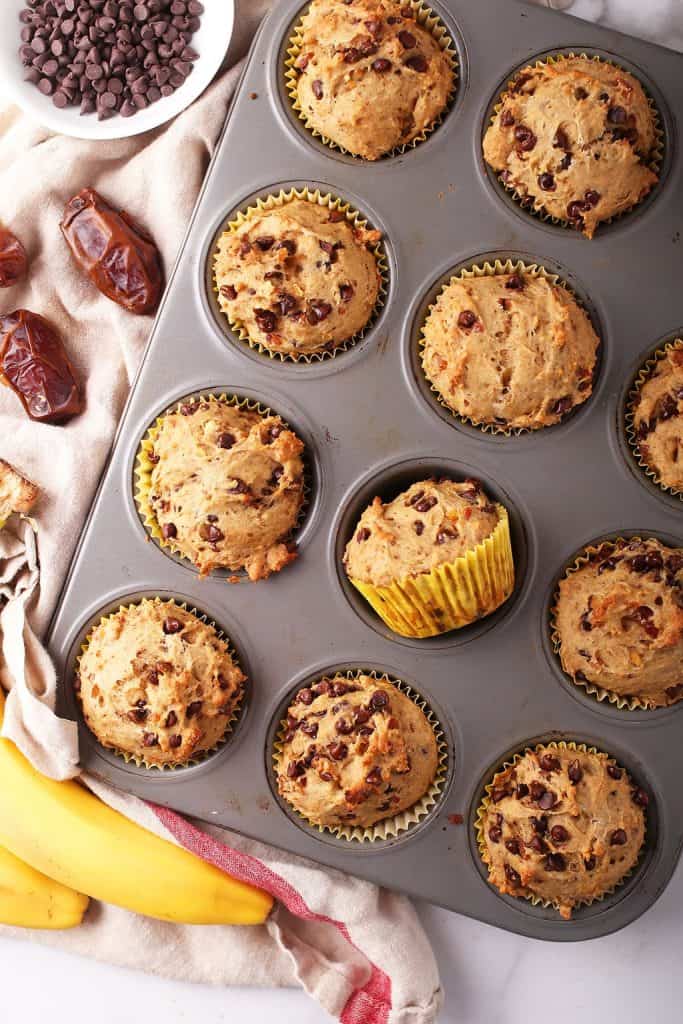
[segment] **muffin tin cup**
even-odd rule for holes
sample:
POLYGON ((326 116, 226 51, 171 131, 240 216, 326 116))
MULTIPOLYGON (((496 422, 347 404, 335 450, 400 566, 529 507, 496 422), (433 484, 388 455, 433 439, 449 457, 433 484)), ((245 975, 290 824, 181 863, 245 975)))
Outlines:
MULTIPOLYGON (((98 743, 128 765, 131 764, 138 768, 165 773, 194 767, 205 762, 222 749, 226 745, 239 721, 244 707, 246 687, 249 681, 247 677, 243 682, 239 695, 226 721, 225 731, 220 741, 210 748, 183 762, 173 762, 161 765, 153 763, 119 748, 107 746, 96 736, 98 743)), ((241 669, 239 658, 229 638, 219 626, 204 613, 184 602, 156 597, 151 600, 158 604, 171 602, 181 609, 191 614, 200 621, 214 630, 218 638, 226 644, 227 652, 237 667, 241 669)), ((91 625, 81 646, 81 651, 76 660, 75 671, 76 677, 80 670, 80 662, 87 649, 93 633, 96 628, 121 612, 130 610, 150 598, 141 598, 126 605, 122 604, 115 610, 101 617, 91 625)), ((80 698, 77 694, 77 704, 85 722, 80 698)))
MULTIPOLYGON (((372 827, 362 828, 352 825, 335 827, 320 825, 306 818, 281 798, 289 813, 310 827, 321 833, 327 833, 339 839, 358 844, 380 843, 393 839, 413 829, 433 811, 440 800, 447 781, 449 770, 448 744, 442 727, 434 712, 426 700, 403 680, 372 670, 367 672, 347 670, 343 674, 350 683, 364 675, 394 687, 412 700, 425 716, 435 736, 438 756, 436 775, 428 789, 418 802, 395 816, 383 819, 372 827)), ((288 722, 284 718, 279 724, 272 750, 272 760, 275 781, 279 773, 288 722)), ((319 682, 332 676, 323 675, 313 682, 319 682)))
MULTIPOLYGON (((490 781, 484 788, 485 795, 476 812, 474 823, 477 849, 484 864, 488 870, 487 850, 484 832, 485 826, 485 816, 491 804, 491 793, 496 775, 518 764, 526 754, 544 749, 554 749, 560 751, 575 751, 597 755, 606 753, 592 746, 572 741, 551 741, 524 748, 505 760, 495 771, 490 781)), ((573 909, 595 905, 613 895, 626 884, 638 870, 641 865, 648 840, 648 815, 645 811, 645 837, 636 863, 625 873, 617 884, 590 900, 583 900, 575 904, 573 909)), ((517 899, 522 898, 535 907, 560 911, 556 902, 542 898, 532 893, 520 893, 517 899)))
MULTIPOLYGON (((383 238, 371 250, 375 259, 379 278, 378 294, 374 307, 362 329, 330 350, 322 350, 311 353, 294 353, 273 351, 256 339, 251 337, 240 320, 231 320, 219 305, 219 312, 237 338, 251 349, 272 360, 297 364, 309 364, 335 358, 339 353, 345 352, 363 339, 375 323, 386 300, 388 292, 388 263, 383 238)), ((243 210, 239 210, 234 218, 227 222, 226 232, 234 232, 255 215, 285 206, 294 199, 304 200, 343 213, 349 224, 359 228, 369 227, 368 221, 350 203, 331 193, 323 193, 318 189, 311 190, 305 186, 301 188, 294 187, 270 194, 265 198, 257 197, 253 203, 243 210)), ((215 272, 212 268, 211 277, 214 294, 218 295, 219 289, 215 276, 215 272)), ((215 263, 217 245, 211 253, 210 258, 215 263)))
MULTIPOLYGON (((407 0, 404 6, 410 7, 418 24, 429 31, 449 60, 452 73, 452 88, 443 110, 435 120, 414 139, 410 142, 396 147, 383 155, 380 159, 385 160, 389 158, 399 156, 423 142, 441 125, 454 103, 458 87, 458 57, 453 39, 444 23, 432 9, 420 0, 407 0)), ((301 53, 303 42, 303 19, 304 13, 300 14, 287 44, 284 65, 285 90, 294 115, 311 135, 325 146, 332 150, 359 160, 363 158, 351 152, 322 133, 309 122, 305 112, 299 104, 297 86, 299 75, 296 62, 301 53)))

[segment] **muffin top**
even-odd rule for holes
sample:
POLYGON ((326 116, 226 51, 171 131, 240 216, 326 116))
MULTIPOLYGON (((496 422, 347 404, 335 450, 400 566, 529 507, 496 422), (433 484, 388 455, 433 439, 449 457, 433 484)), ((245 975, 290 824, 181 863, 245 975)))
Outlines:
POLYGON ((533 201, 533 207, 574 225, 591 239, 598 224, 631 208, 647 195, 659 178, 647 165, 656 143, 655 118, 642 87, 632 74, 599 60, 575 57, 524 69, 502 98, 502 104, 484 138, 484 158, 503 178, 506 185, 533 201))
POLYGON ((473 549, 492 534, 500 519, 498 507, 490 502, 477 480, 468 480, 459 483, 448 479, 430 479, 413 484, 386 505, 378 496, 363 513, 345 551, 344 562, 348 574, 352 579, 379 587, 389 586, 395 581, 429 572, 438 565, 454 561, 473 549))
POLYGON ((676 491, 683 491, 683 441, 681 435, 681 417, 683 413, 683 346, 671 349, 658 360, 652 374, 639 390, 637 398, 632 407, 634 424, 640 458, 654 473, 659 483, 676 491))
POLYGON ((683 549, 672 549, 653 539, 604 543, 585 565, 567 575, 560 583, 555 617, 563 669, 576 681, 589 682, 627 699, 635 697, 643 704, 652 708, 674 703, 683 698, 683 549))
POLYGON ((182 764, 213 748, 224 737, 229 720, 241 697, 245 676, 234 662, 227 645, 214 628, 171 601, 145 600, 105 618, 90 633, 79 663, 76 688, 87 725, 102 744, 152 765, 182 764))
POLYGON ((251 340, 272 352, 297 356, 332 350, 350 339, 365 327, 376 305, 381 281, 374 249, 381 237, 380 232, 353 225, 342 211, 304 199, 295 198, 273 209, 255 211, 234 231, 225 231, 218 242, 214 265, 219 305, 232 324, 239 320, 251 340))
POLYGON ((435 735, 422 710, 385 678, 376 679, 364 674, 352 679, 336 674, 298 692, 287 712, 287 730, 279 763, 278 786, 280 794, 311 823, 330 827, 345 826, 368 828, 383 819, 392 817, 412 806, 427 792, 436 775, 438 759, 435 735))
POLYGON ((6 461, 0 458, 0 528, 12 514, 17 513, 24 515, 29 513, 38 499, 40 492, 39 488, 24 477, 6 461))
POLYGON ((410 6, 389 0, 313 0, 303 20, 301 51, 295 65, 300 74, 297 84, 298 101, 309 126, 350 152, 369 160, 375 160, 399 146, 409 143, 430 127, 443 111, 454 86, 454 75, 451 63, 432 34, 418 23, 410 6))
POLYGON ((558 422, 567 412, 590 397, 599 340, 588 317, 566 289, 542 277, 518 272, 452 280, 439 296, 425 323, 422 359, 425 374, 452 411, 475 422, 509 428, 538 429, 558 422))
POLYGON ((574 907, 610 892, 636 864, 645 836, 645 809, 649 795, 632 783, 626 771, 606 755, 548 745, 526 752, 515 764, 496 774, 483 818, 484 859, 489 869, 489 881, 504 894, 539 898, 555 905, 568 920, 574 907))
POLYGON ((297 556, 290 539, 302 505, 304 485, 301 440, 275 415, 266 416, 216 400, 188 401, 161 418, 153 444, 150 504, 166 542, 196 565, 203 576, 218 568, 245 569, 252 580, 261 579, 282 568, 297 556))

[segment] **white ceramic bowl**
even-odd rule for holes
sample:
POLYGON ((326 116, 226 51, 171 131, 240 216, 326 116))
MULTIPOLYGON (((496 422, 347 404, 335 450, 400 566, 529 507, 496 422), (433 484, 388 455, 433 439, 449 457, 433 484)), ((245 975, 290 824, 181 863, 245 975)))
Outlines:
POLYGON ((127 119, 117 115, 107 120, 98 121, 96 113, 80 116, 79 106, 58 108, 32 84, 24 81, 25 70, 18 55, 21 25, 18 16, 25 3, 21 0, 0 0, 0 94, 7 96, 37 121, 55 131, 78 138, 97 139, 114 139, 132 136, 159 126, 182 111, 202 93, 218 71, 227 51, 233 31, 235 4, 234 0, 203 0, 205 10, 201 17, 200 29, 194 35, 191 44, 200 55, 185 83, 169 97, 164 97, 127 119))

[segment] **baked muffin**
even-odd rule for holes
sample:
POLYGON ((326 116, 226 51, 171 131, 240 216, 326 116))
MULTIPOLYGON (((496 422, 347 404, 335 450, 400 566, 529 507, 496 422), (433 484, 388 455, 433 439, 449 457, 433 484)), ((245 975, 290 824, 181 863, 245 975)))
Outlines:
POLYGON ((216 569, 245 570, 252 581, 267 578, 297 557, 291 538, 304 500, 303 442, 275 414, 267 416, 214 399, 183 402, 176 410, 162 416, 153 430, 153 446, 146 454, 152 466, 149 482, 149 508, 162 533, 163 542, 194 563, 203 576, 216 569))
POLYGON ((350 826, 368 828, 413 806, 426 794, 436 776, 438 760, 437 745, 433 730, 421 709, 387 680, 363 675, 351 679, 337 674, 299 691, 288 709, 285 736, 278 764, 278 789, 283 798, 310 823, 331 828, 350 826))
POLYGON ((636 865, 644 840, 647 793, 633 784, 626 771, 605 754, 551 745, 528 751, 513 764, 495 775, 481 821, 482 856, 489 869, 489 882, 505 895, 533 897, 552 903, 567 920, 576 906, 593 901, 612 891, 636 865))
POLYGON ((300 53, 294 66, 298 71, 297 99, 308 126, 351 153, 373 161, 399 146, 409 143, 429 129, 444 111, 455 84, 452 63, 430 31, 418 23, 410 6, 393 0, 313 0, 302 22, 300 53))
POLYGON ((645 707, 654 708, 674 703, 683 698, 683 549, 671 549, 655 539, 603 543, 591 556, 589 562, 562 578, 554 617, 562 668, 576 681, 589 683, 645 707))
POLYGON ((183 764, 213 749, 223 739, 242 696, 245 676, 235 663, 224 640, 219 637, 214 628, 171 601, 145 600, 103 618, 90 634, 78 666, 76 689, 86 724, 102 744, 147 765, 183 764))
POLYGON ((239 322, 252 341, 273 353, 295 357, 331 351, 352 338, 368 324, 378 300, 381 278, 374 250, 381 237, 379 232, 354 225, 341 210, 296 197, 282 205, 252 212, 236 230, 223 232, 213 261, 219 304, 231 323, 239 322))
POLYGON ((29 513, 37 501, 40 494, 39 488, 23 476, 7 462, 0 458, 0 529, 12 514, 18 513, 24 515, 29 513))
POLYGON ((651 374, 639 390, 632 407, 633 422, 639 458, 653 473, 658 483, 677 492, 683 492, 683 438, 680 418, 683 414, 683 346, 671 348, 659 358, 651 374))
POLYGON ((621 214, 641 201, 657 183, 657 174, 648 166, 656 147, 656 119, 641 85, 632 74, 601 61, 580 56, 526 67, 503 95, 501 105, 484 138, 484 158, 508 186, 539 210, 579 228, 590 239, 599 223, 621 214))
POLYGON ((453 279, 440 294, 425 323, 422 362, 425 374, 449 409, 479 425, 532 430, 552 425, 590 396, 599 340, 587 315, 565 288, 546 279, 520 270, 508 273, 453 279))

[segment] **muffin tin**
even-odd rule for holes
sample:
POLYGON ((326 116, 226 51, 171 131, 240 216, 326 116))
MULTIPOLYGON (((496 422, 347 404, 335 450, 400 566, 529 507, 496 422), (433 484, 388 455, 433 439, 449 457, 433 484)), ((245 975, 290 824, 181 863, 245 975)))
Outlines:
POLYGON ((635 919, 651 905, 668 883, 683 845, 682 704, 664 710, 632 713, 597 701, 564 677, 550 642, 548 614, 558 576, 580 548, 603 537, 639 533, 683 545, 682 503, 653 484, 636 464, 623 434, 623 404, 639 361, 680 328, 680 240, 683 227, 683 169, 672 111, 683 109, 683 63, 679 55, 563 15, 505 0, 445 0, 431 5, 449 29, 459 54, 459 91, 441 126, 415 148, 372 165, 328 149, 309 134, 291 110, 282 69, 289 35, 301 12, 301 0, 281 0, 258 34, 164 298, 102 482, 49 631, 49 645, 61 675, 60 712, 78 719, 72 684, 79 644, 93 622, 114 607, 146 595, 172 596, 208 614, 230 637, 251 682, 248 706, 226 745, 199 765, 166 772, 136 768, 101 747, 81 722, 82 767, 124 790, 523 935, 556 940, 575 940, 605 935, 635 919), (158 413, 183 396, 207 389, 250 397, 282 415, 305 438, 314 475, 311 501, 300 531, 300 559, 266 582, 229 584, 219 576, 200 581, 192 568, 168 556, 145 534, 133 498, 133 470, 138 443, 158 413), (600 329, 604 350, 593 396, 577 413, 555 427, 517 437, 494 436, 450 418, 425 388, 416 354, 421 317, 440 283, 457 267, 493 256, 539 263, 558 273, 585 302, 600 329), (510 199, 482 164, 481 139, 495 95, 517 67, 556 50, 603 54, 635 72, 651 92, 661 115, 667 144, 661 182, 642 207, 599 229, 594 240, 531 216, 510 199), (294 185, 316 187, 346 199, 384 233, 389 270, 388 297, 370 331, 346 352, 310 365, 279 362, 252 350, 217 319, 206 271, 218 227, 252 200, 294 185), (272 742, 290 694, 305 682, 338 669, 373 669, 401 679, 429 702, 449 743, 448 775, 439 803, 418 825, 391 840, 360 843, 317 832, 286 812, 277 795, 272 769, 272 742), (486 784, 509 754, 546 739, 576 740, 608 751, 651 793, 646 847, 639 867, 620 890, 563 922, 555 911, 501 896, 487 884, 472 825, 486 784), (376 493, 390 498, 414 480, 434 473, 476 477, 510 512, 518 578, 514 594, 495 614, 454 634, 418 641, 392 635, 344 577, 340 558, 359 511, 376 493))

